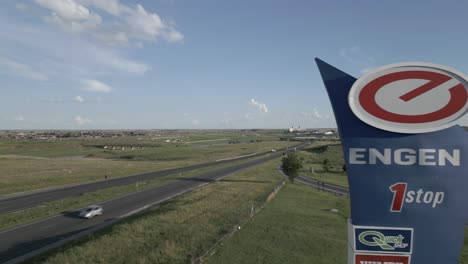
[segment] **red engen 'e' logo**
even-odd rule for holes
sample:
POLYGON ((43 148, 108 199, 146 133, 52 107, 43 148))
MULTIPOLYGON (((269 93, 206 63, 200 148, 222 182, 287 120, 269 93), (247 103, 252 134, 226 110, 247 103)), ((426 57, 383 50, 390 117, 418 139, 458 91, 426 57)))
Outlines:
POLYGON ((454 125, 468 110, 468 79, 460 73, 443 66, 423 63, 405 63, 386 66, 376 70, 358 79, 351 89, 348 100, 353 113, 364 122, 372 126, 389 131, 403 133, 422 133, 440 130, 454 125))

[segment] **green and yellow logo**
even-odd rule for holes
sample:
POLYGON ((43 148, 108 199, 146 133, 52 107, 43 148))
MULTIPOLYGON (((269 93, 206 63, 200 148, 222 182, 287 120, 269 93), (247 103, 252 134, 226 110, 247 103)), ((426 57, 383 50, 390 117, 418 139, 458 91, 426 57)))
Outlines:
POLYGON ((369 246, 377 246, 384 250, 394 250, 397 248, 404 248, 408 247, 408 243, 403 243, 403 241, 405 237, 404 236, 400 234, 397 236, 386 236, 383 234, 377 231, 366 231, 362 233, 358 236, 358 240, 363 244, 369 246))

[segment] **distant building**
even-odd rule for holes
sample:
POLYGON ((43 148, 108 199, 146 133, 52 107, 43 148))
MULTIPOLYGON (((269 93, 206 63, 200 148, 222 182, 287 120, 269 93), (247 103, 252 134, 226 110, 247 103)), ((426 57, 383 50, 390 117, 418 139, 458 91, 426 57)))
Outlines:
POLYGON ((299 126, 296 128, 294 128, 293 126, 289 128, 289 131, 290 133, 303 131, 303 128, 302 130, 300 126, 299 126))

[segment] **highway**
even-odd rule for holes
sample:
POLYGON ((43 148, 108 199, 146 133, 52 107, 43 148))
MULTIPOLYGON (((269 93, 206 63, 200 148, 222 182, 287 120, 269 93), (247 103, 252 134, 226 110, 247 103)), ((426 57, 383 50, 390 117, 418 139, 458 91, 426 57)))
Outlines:
POLYGON ((104 209, 104 214, 89 220, 83 219, 77 217, 79 210, 65 213, 28 224, 22 225, 6 231, 0 232, 0 263, 17 263, 42 252, 59 245, 66 241, 71 240, 95 231, 98 229, 115 222, 131 214, 162 202, 184 193, 188 192, 211 182, 219 180, 234 173, 257 165, 270 160, 280 157, 282 153, 277 152, 266 157, 251 161, 246 162, 238 165, 220 169, 202 174, 195 177, 186 178, 182 178, 167 184, 104 202, 100 203, 104 209))
MULTIPOLYGON (((93 192, 101 189, 127 185, 141 181, 145 181, 163 177, 170 175, 208 167, 246 159, 261 156, 272 152, 264 152, 253 155, 242 157, 236 159, 222 160, 204 163, 185 167, 169 169, 155 172, 123 177, 112 178, 105 180, 60 188, 36 192, 26 193, 28 194, 14 196, 0 197, 0 214, 4 214, 22 210, 36 206, 45 203, 73 196, 77 196, 89 192, 93 192)), ((286 149, 278 149, 278 153, 283 151, 286 149)), ((297 145, 289 148, 301 146, 297 145)))

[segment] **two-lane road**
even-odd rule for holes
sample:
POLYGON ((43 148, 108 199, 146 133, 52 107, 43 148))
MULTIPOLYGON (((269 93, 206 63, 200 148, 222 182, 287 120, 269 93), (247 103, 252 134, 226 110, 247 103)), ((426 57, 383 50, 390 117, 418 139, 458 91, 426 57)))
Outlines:
MULTIPOLYGON (((232 162, 261 156, 272 152, 263 152, 254 155, 246 156, 235 159, 223 160, 204 163, 185 167, 170 169, 154 172, 131 176, 112 178, 106 180, 54 189, 50 190, 29 193, 29 194, 7 197, 0 197, 0 214, 4 214, 26 209, 45 203, 73 196, 77 196, 84 193, 97 191, 101 189, 120 186, 128 185, 133 183, 155 179, 167 176, 172 174, 181 173, 189 171, 232 162)), ((291 147, 300 147, 298 145, 291 147)), ((283 149, 277 151, 283 151, 283 149)))
POLYGON ((48 245, 58 246, 59 243, 69 238, 75 239, 74 235, 79 234, 86 234, 86 230, 93 231, 117 220, 125 216, 148 206, 160 203, 174 197, 214 181, 219 180, 234 173, 280 157, 282 153, 275 153, 266 157, 251 161, 248 161, 242 164, 205 173, 191 178, 180 179, 165 185, 135 193, 102 203, 104 210, 104 214, 89 220, 81 219, 77 217, 77 212, 69 212, 29 224, 17 227, 0 233, 0 263, 11 261, 14 263, 24 260, 37 254, 46 249, 48 245))

